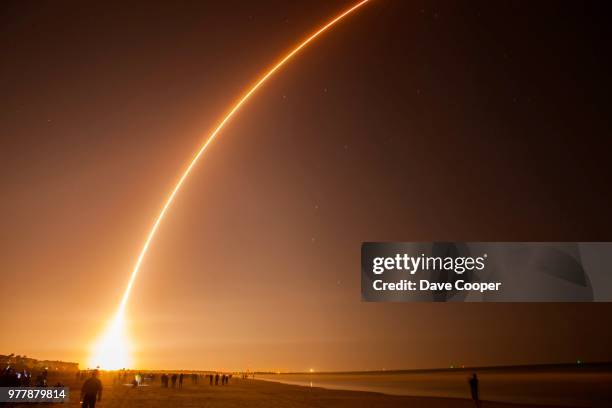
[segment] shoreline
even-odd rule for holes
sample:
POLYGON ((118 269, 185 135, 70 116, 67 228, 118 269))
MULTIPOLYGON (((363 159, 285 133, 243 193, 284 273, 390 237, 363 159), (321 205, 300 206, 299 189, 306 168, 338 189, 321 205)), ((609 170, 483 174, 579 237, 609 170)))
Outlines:
MULTIPOLYGON (((301 384, 284 382, 260 378, 256 378, 248 381, 259 381, 268 382, 285 386, 298 387, 320 391, 357 393, 362 394, 371 394, 378 395, 382 397, 398 397, 413 400, 430 400, 430 402, 437 401, 445 402, 445 406, 452 406, 468 404, 475 406, 474 400, 467 398, 437 396, 419 395, 399 394, 387 393, 380 391, 375 391, 363 389, 333 387, 334 386, 327 387, 316 385, 309 386, 301 384)), ((563 408, 578 408, 583 406, 577 405, 558 405, 531 403, 510 402, 504 401, 484 400, 480 400, 481 406, 492 407, 505 407, 509 408, 516 407, 563 408)))
MULTIPOLYGON (((246 406, 257 408, 277 407, 296 408, 391 408, 402 407, 425 408, 474 408, 475 403, 471 399, 436 397, 400 396, 367 391, 335 390, 318 387, 310 387, 286 384, 257 379, 233 379, 229 385, 210 386, 202 383, 194 385, 188 382, 181 388, 163 388, 156 382, 147 387, 134 388, 122 385, 113 385, 108 380, 104 381, 105 390, 99 407, 122 407, 126 406, 155 408, 168 407, 186 407, 212 406, 220 408, 230 408, 246 406)), ((561 408, 555 405, 542 405, 516 404, 487 401, 482 401, 481 408, 561 408)), ((80 386, 80 382, 71 382, 71 399, 67 406, 76 408, 80 406, 77 396, 80 386)))
MULTIPOLYGON (((612 373, 608 370, 572 370, 536 371, 524 370, 507 372, 499 371, 491 371, 477 372, 480 380, 480 398, 491 402, 520 405, 571 407, 584 407, 596 405, 607 406, 604 402, 612 401, 612 394, 605 389, 612 379, 612 373)), ((425 398, 446 398, 471 400, 467 374, 470 370, 428 373, 385 372, 342 374, 317 373, 303 374, 277 374, 267 375, 261 374, 255 378, 262 381, 308 388, 319 388, 329 390, 379 393, 383 395, 425 398)))

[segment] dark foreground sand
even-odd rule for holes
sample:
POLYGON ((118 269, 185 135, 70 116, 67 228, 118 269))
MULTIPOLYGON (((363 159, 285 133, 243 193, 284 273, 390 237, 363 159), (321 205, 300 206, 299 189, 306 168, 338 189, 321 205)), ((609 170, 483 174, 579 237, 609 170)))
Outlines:
MULTIPOLYGON (((469 400, 446 398, 434 398, 395 396, 367 392, 332 390, 289 385, 265 381, 233 379, 228 386, 210 386, 206 384, 191 385, 189 379, 182 389, 162 388, 156 385, 134 388, 123 385, 106 384, 100 408, 109 407, 217 407, 223 408, 240 407, 303 407, 332 408, 387 407, 474 408, 474 403, 469 400)), ((68 384, 71 389, 71 403, 61 405, 64 407, 79 407, 77 381, 68 384)), ((483 402, 482 408, 523 408, 532 406, 489 402, 483 402)), ((540 405, 532 407, 544 407, 540 405)))

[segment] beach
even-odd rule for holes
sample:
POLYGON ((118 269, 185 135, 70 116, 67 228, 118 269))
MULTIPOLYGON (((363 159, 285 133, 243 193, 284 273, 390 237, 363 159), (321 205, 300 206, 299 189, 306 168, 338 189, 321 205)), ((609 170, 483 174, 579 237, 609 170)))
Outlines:
MULTIPOLYGON (((315 407, 319 408, 326 407, 334 408, 373 407, 388 408, 397 407, 434 408, 471 408, 475 406, 471 400, 455 398, 415 397, 383 394, 379 393, 328 389, 285 384, 254 379, 232 379, 228 386, 210 386, 206 381, 195 384, 188 382, 181 388, 161 388, 157 382, 150 385, 135 388, 122 384, 113 385, 111 380, 103 377, 104 389, 102 401, 96 406, 103 407, 216 407, 224 408, 241 407, 279 407, 298 408, 315 407)), ((78 407, 80 383, 74 380, 66 383, 70 388, 70 402, 62 405, 68 407, 78 407)), ((543 407, 543 405, 535 405, 513 404, 484 401, 481 406, 488 408, 512 408, 543 407)))
POLYGON ((612 370, 610 364, 568 364, 562 365, 473 368, 459 369, 415 370, 381 371, 369 372, 269 374, 261 374, 257 378, 290 384, 344 390, 376 392, 385 394, 421 397, 436 397, 458 399, 470 399, 468 380, 473 372, 478 373, 480 398, 484 400, 520 404, 529 404, 574 407, 612 406, 612 393, 609 388, 612 383, 612 370))

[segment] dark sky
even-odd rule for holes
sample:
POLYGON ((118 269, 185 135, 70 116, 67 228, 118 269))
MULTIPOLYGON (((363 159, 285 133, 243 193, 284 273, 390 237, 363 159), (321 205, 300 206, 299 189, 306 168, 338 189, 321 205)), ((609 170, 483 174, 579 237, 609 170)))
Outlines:
MULTIPOLYGON (((511 1, 373 1, 307 48, 262 88, 223 132, 193 172, 164 221, 144 263, 129 305, 130 329, 140 366, 154 368, 325 370, 403 368, 603 360, 612 360, 611 304, 373 304, 360 302, 360 245, 362 241, 550 241, 612 241, 610 139, 609 28, 603 2, 511 1)), ((3 285, 0 320, 0 352, 85 362, 89 346, 116 307, 140 247, 168 192, 209 131, 248 85, 290 47, 350 2, 53 2, 5 1, 0 6, 0 190, 0 272, 3 285)))

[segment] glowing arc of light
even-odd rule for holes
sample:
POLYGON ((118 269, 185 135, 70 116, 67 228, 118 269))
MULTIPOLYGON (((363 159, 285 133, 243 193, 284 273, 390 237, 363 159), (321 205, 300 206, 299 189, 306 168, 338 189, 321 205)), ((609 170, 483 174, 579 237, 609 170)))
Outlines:
POLYGON ((92 357, 92 362, 96 359, 104 359, 118 350, 125 351, 121 346, 124 321, 124 314, 132 288, 144 258, 157 231, 161 222, 183 184, 200 158, 225 125, 258 89, 277 71, 294 56, 319 36, 345 17, 371 0, 361 0, 328 22, 301 42, 281 59, 252 85, 240 98, 223 118, 198 151, 182 174, 171 193, 166 200, 151 229, 140 252, 131 274, 126 288, 123 294, 120 305, 115 316, 111 321, 105 333, 97 346, 96 356, 92 357))
POLYGON ((259 79, 239 100, 221 121, 196 154, 178 181, 165 203, 161 211, 155 221, 147 237, 143 247, 138 257, 124 293, 119 307, 118 314, 122 315, 126 307, 129 296, 134 282, 138 274, 142 262, 148 251, 151 242, 154 237, 161 222, 179 190, 193 168, 212 141, 213 141, 225 125, 235 114, 250 97, 256 91, 279 69, 290 59, 320 35, 348 15, 371 0, 362 0, 340 14, 319 29, 308 37, 287 54, 259 79))

